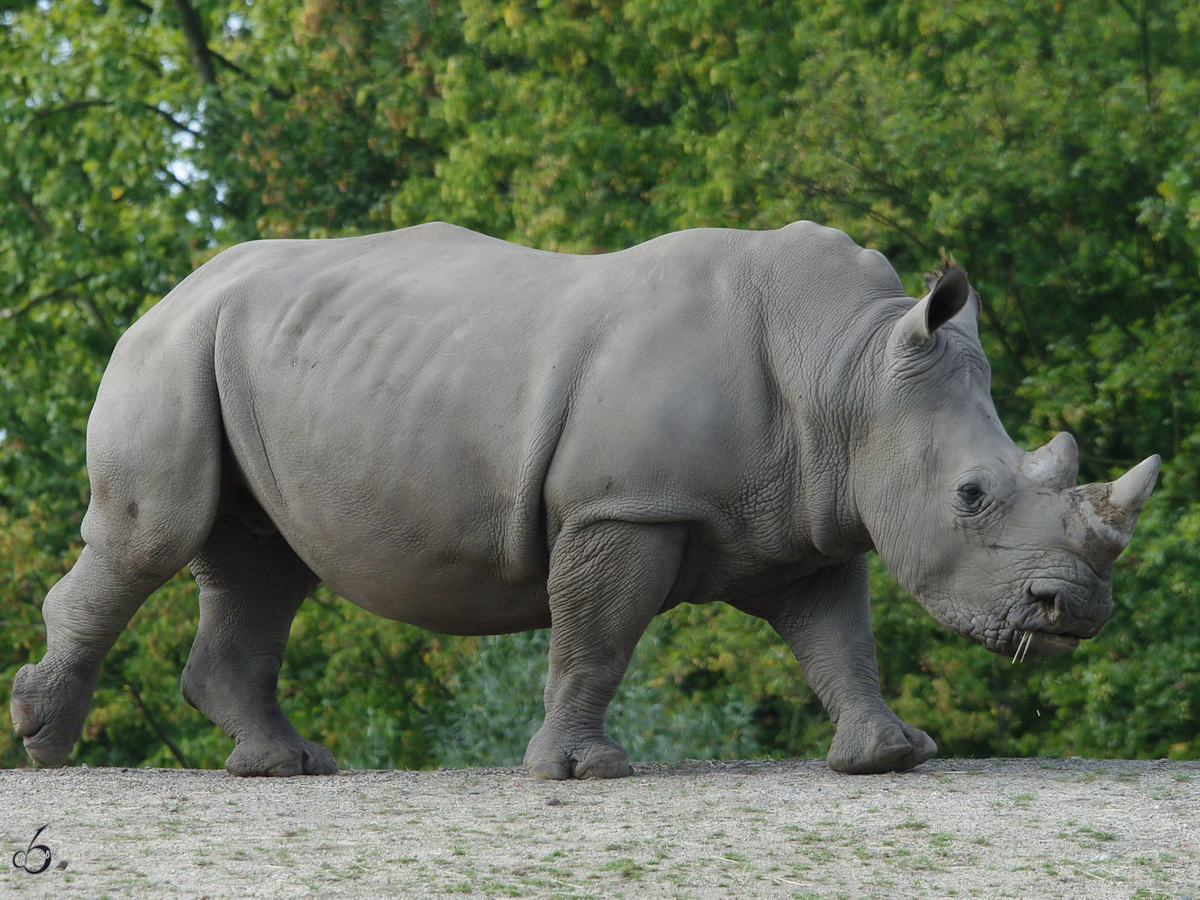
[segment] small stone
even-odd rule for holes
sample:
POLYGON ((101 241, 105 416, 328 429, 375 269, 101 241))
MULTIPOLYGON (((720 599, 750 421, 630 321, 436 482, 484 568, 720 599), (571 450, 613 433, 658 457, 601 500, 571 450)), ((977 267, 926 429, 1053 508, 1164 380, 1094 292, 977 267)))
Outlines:
POLYGON ((547 806, 558 806, 562 805, 562 800, 557 797, 551 797, 547 798, 546 803, 547 806))

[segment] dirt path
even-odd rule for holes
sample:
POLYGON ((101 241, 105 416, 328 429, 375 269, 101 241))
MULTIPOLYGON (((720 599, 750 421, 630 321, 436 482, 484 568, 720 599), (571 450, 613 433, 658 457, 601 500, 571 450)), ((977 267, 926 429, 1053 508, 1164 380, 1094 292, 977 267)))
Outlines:
MULTIPOLYGON (((519 769, 480 769, 433 772, 352 772, 329 778, 242 780, 211 771, 77 769, 0 771, 6 867, 0 877, 0 895, 30 898, 436 897, 631 898, 875 897, 1200 898, 1200 763, 1014 760, 933 761, 904 776, 847 777, 830 772, 820 760, 787 762, 694 763, 637 766, 634 777, 619 782, 550 784, 529 780, 519 769), (38 875, 12 866, 12 859, 46 825, 36 842, 51 851, 51 866, 38 875)), ((36 849, 17 860, 35 871, 43 860, 36 849)))

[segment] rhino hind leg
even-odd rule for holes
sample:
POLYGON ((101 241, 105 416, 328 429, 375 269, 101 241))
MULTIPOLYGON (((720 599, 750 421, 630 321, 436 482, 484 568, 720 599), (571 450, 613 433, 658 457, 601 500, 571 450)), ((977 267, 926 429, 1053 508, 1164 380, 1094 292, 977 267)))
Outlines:
POLYGON ((43 616, 46 623, 48 651, 39 663, 21 667, 14 679, 10 708, 16 734, 23 738, 26 750, 37 764, 49 767, 63 766, 81 736, 99 678, 102 662, 142 602, 170 576, 159 572, 130 570, 123 561, 110 559, 86 546, 70 571, 52 587, 43 605, 43 616))
POLYGON ((186 700, 226 732, 236 742, 225 769, 238 776, 275 776, 335 774, 338 768, 329 750, 300 736, 283 713, 277 697, 278 676, 294 614, 318 580, 278 533, 257 534, 239 516, 229 515, 218 520, 200 552, 189 566, 200 587, 200 618, 197 634, 180 683, 186 700))
POLYGON ((50 590, 42 606, 48 649, 40 663, 24 666, 14 678, 11 703, 14 726, 34 761, 45 766, 62 766, 82 733, 100 673, 101 663, 144 600, 184 566, 202 544, 214 518, 219 491, 219 423, 215 384, 207 374, 203 347, 193 348, 192 366, 186 353, 178 353, 178 367, 142 365, 138 348, 123 340, 101 385, 89 424, 87 453, 91 498, 80 530, 86 546, 72 567, 50 590))
POLYGON ((819 570, 780 602, 742 608, 767 620, 790 645, 809 683, 837 726, 827 759, 830 769, 850 774, 864 774, 906 771, 937 755, 936 744, 926 733, 903 722, 887 707, 880 690, 875 644, 870 625, 869 579, 866 555, 840 565, 819 570))
POLYGON ((663 604, 677 576, 684 539, 683 528, 604 522, 585 527, 563 529, 552 553, 549 581, 552 626, 548 676, 545 692, 545 721, 528 745, 524 761, 532 776, 545 779, 626 777, 630 772, 627 752, 605 734, 604 716, 630 661, 638 639, 663 604))

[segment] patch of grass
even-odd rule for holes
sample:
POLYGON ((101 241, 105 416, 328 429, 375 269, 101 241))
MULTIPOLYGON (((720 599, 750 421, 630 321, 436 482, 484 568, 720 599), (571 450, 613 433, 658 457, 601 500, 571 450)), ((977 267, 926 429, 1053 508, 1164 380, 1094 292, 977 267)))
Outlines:
POLYGON ((635 880, 639 880, 645 876, 647 870, 645 866, 630 858, 621 858, 610 862, 602 868, 606 871, 615 872, 624 878, 635 880))
POLYGON ((1099 842, 1113 841, 1117 839, 1116 833, 1095 830, 1089 826, 1084 825, 1076 827, 1075 833, 1079 836, 1099 842))
POLYGON ((814 847, 799 851, 815 863, 819 864, 823 864, 831 862, 837 858, 836 854, 832 851, 823 847, 814 847))
POLYGON ((789 838, 792 842, 803 844, 821 843, 824 839, 821 834, 815 831, 803 831, 793 838, 789 838))
POLYGON ((912 870, 936 872, 944 871, 943 865, 927 856, 913 856, 904 860, 900 867, 907 870, 912 870))

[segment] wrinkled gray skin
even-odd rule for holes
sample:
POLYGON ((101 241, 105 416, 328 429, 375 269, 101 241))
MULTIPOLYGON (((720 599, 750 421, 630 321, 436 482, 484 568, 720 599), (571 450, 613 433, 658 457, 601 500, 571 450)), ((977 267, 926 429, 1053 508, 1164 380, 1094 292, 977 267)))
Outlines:
POLYGON ((61 766, 83 730, 102 659, 147 596, 187 563, 201 587, 199 629, 182 680, 184 696, 237 742, 226 768, 242 776, 336 772, 331 753, 297 735, 276 701, 277 676, 294 612, 319 581, 369 611, 440 632, 476 635, 552 627, 544 722, 525 753, 530 772, 544 778, 625 776, 628 756, 604 731, 605 711, 650 618, 681 603, 725 602, 769 622, 787 642, 837 726, 828 764, 852 774, 906 770, 935 755, 934 741, 898 719, 881 699, 868 603, 867 551, 872 548, 939 622, 1001 654, 1055 655, 1096 634, 1111 612, 1111 570, 1158 473, 1153 457, 1113 484, 1076 487, 1075 443, 1065 434, 1035 453, 1022 453, 1005 434, 989 397, 989 369, 976 334, 976 302, 961 270, 951 268, 915 306, 887 261, 836 231, 801 222, 773 232, 702 230, 671 234, 619 253, 582 257, 528 250, 440 223, 348 240, 250 243, 223 253, 183 282, 123 335, 103 379, 87 432, 91 501, 81 529, 87 548, 44 602, 48 655, 17 673, 11 702, 15 726, 37 763, 61 766))

